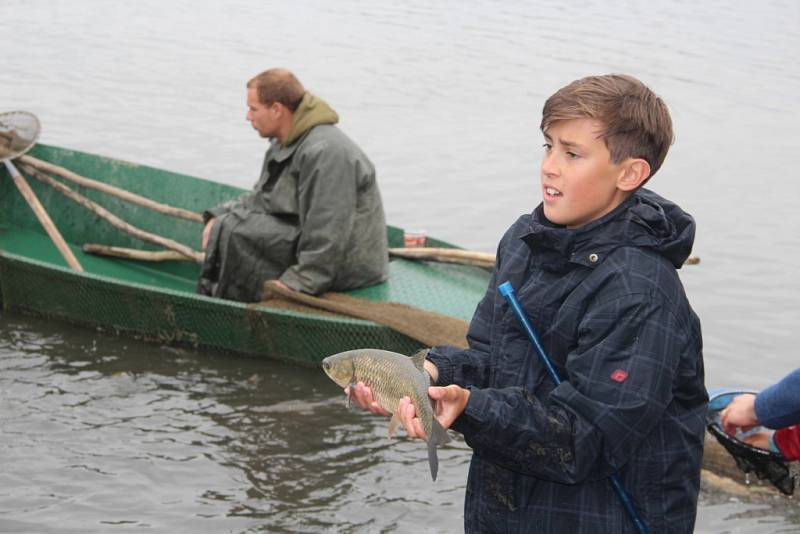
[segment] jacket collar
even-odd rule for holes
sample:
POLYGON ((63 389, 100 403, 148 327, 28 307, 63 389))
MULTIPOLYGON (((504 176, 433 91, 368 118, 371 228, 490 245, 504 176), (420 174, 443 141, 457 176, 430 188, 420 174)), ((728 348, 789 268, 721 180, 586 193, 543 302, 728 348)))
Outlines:
POLYGON ((593 268, 600 264, 614 249, 624 246, 632 246, 651 249, 668 258, 676 268, 680 267, 691 252, 694 236, 694 220, 677 206, 649 190, 639 189, 608 214, 577 229, 569 229, 551 222, 544 216, 543 205, 539 205, 530 216, 528 225, 517 237, 523 240, 540 259, 544 267, 553 270, 563 270, 570 263, 578 264, 593 268))
POLYGON ((278 162, 282 162, 291 157, 301 142, 315 126, 323 124, 336 124, 339 119, 338 114, 323 100, 307 91, 293 114, 292 124, 287 136, 285 144, 281 144, 277 139, 272 139, 270 147, 270 159, 278 162))

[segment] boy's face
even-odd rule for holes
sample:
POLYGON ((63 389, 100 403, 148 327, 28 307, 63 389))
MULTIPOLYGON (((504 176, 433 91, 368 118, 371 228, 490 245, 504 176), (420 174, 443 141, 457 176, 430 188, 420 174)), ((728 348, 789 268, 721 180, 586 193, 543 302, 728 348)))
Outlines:
POLYGON ((599 121, 587 118, 554 121, 544 134, 545 140, 545 151, 541 166, 541 181, 545 216, 553 223, 573 228, 580 227, 605 215, 614 209, 628 196, 627 192, 619 189, 618 185, 626 171, 626 162, 615 164, 611 162, 610 153, 600 135, 604 125, 599 121))

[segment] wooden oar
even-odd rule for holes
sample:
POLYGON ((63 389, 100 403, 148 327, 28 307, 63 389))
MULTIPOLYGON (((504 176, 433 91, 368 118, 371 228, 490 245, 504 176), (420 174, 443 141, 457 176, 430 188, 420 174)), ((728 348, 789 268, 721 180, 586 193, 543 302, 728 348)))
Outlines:
POLYGON ((32 147, 35 143, 40 131, 40 125, 37 117, 29 112, 21 111, 0 113, 0 158, 11 176, 17 188, 69 266, 79 272, 83 272, 83 268, 68 246, 47 212, 25 179, 11 160, 22 155, 32 147))
POLYGON ((153 243, 177 252, 199 263, 203 262, 204 255, 188 247, 173 240, 144 231, 131 225, 104 208, 49 176, 34 169, 27 165, 23 165, 23 169, 33 177, 51 186, 69 198, 105 220, 118 229, 141 240, 153 243))
MULTIPOLYGON (((149 251, 129 248, 87 243, 82 246, 82 250, 87 253, 92 254, 144 261, 160 262, 165 261, 193 261, 193 258, 188 258, 183 254, 171 250, 149 251)), ((204 253, 197 253, 199 254, 204 257, 204 253)))
POLYGON ((404 257, 402 258, 432 261, 454 263, 477 266, 487 268, 493 268, 495 261, 495 254, 457 249, 424 247, 411 247, 407 248, 389 248, 389 256, 404 257))
POLYGON ((180 208, 173 207, 136 194, 126 190, 79 175, 63 167, 49 163, 28 155, 24 155, 17 160, 22 164, 28 165, 41 171, 52 173, 81 186, 98 190, 124 200, 160 213, 202 223, 203 219, 201 214, 180 208))
MULTIPOLYGON (((471 265, 491 269, 494 265, 495 258, 493 254, 469 250, 424 247, 420 248, 389 248, 390 256, 429 261, 435 261, 471 265)), ((87 253, 147 261, 185 261, 190 259, 180 253, 169 251, 149 251, 96 244, 86 244, 81 248, 87 253)), ((689 257, 684 264, 690 265, 699 263, 699 257, 689 257)))
MULTIPOLYGON (((476 266, 491 269, 495 266, 495 254, 458 249, 423 247, 409 247, 407 248, 389 248, 389 255, 411 259, 453 263, 476 266)), ((687 265, 695 265, 700 263, 700 258, 693 256, 689 256, 684 264, 687 265)))
POLYGON ((26 201, 69 266, 77 272, 84 272, 82 266, 74 255, 38 198, 25 179, 10 162, 6 161, 5 163, 17 188, 26 201))

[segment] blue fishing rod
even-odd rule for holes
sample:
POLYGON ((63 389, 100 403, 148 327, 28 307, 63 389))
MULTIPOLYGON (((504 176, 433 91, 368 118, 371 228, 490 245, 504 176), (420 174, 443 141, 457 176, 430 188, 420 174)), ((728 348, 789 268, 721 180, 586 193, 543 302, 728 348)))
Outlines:
MULTIPOLYGON (((500 285, 498 289, 501 295, 505 298, 512 308, 531 342, 537 350, 540 359, 554 383, 558 386, 562 381, 557 372, 553 366, 521 305, 516 296, 515 291, 511 283, 507 281, 500 285)), ((612 474, 610 478, 612 486, 622 502, 623 505, 640 534, 650 534, 650 531, 636 510, 628 494, 620 482, 619 478, 616 474, 612 474)))

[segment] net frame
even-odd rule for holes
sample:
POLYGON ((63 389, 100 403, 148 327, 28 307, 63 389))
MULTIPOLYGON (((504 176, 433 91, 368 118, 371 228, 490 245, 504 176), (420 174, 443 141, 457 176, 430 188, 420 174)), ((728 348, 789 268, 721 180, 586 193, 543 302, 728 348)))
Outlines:
POLYGON ((0 113, 0 161, 12 160, 21 156, 31 149, 37 142, 41 129, 41 125, 37 117, 32 113, 25 111, 13 111, 9 112, 0 113))
MULTIPOLYGON (((779 453, 753 446, 725 432, 721 425, 720 416, 722 411, 736 396, 746 393, 757 393, 751 390, 734 391, 729 389, 712 394, 709 400, 709 407, 706 418, 707 429, 730 454, 734 459, 738 468, 745 473, 755 473, 760 480, 767 480, 780 491, 786 495, 792 495, 798 481, 797 474, 783 455, 779 453)), ((756 432, 769 429, 758 427, 749 432, 756 432)))

